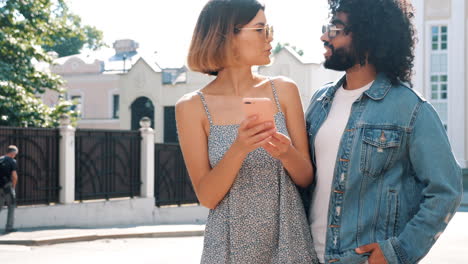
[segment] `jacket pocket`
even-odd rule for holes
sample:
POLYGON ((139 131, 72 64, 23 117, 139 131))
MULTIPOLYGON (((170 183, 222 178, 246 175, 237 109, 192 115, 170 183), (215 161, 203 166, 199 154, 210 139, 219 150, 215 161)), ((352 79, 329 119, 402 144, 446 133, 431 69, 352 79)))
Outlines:
POLYGON ((387 193, 387 209, 386 228, 386 232, 385 239, 388 239, 397 235, 398 231, 399 204, 398 193, 396 190, 390 189, 387 193))
POLYGON ((402 131, 389 129, 371 128, 364 128, 363 133, 363 139, 361 153, 361 172, 365 175, 372 177, 376 177, 384 173, 392 164, 401 144, 402 136, 402 131))

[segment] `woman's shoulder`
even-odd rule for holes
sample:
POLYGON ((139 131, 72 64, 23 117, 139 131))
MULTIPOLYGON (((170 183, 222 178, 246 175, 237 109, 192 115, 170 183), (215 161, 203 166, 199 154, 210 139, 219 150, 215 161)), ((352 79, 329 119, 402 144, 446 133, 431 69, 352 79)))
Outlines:
POLYGON ((297 86, 297 85, 291 78, 284 76, 261 76, 267 80, 271 81, 277 90, 279 90, 279 92, 287 93, 298 89, 297 86))
POLYGON ((200 98, 199 94, 198 94, 200 90, 196 90, 198 91, 194 91, 184 94, 176 103, 176 107, 180 106, 179 107, 193 104, 196 100, 201 100, 198 98, 200 98))
POLYGON ((283 96, 289 97, 290 95, 294 95, 298 93, 298 89, 297 85, 291 78, 283 76, 274 76, 270 77, 265 77, 270 80, 271 80, 276 90, 280 97, 285 97, 283 96))
POLYGON ((213 85, 212 81, 205 86, 199 89, 185 94, 178 100, 176 104, 176 108, 179 107, 188 107, 192 106, 197 107, 201 104, 202 104, 203 95, 207 93, 205 92, 210 89, 213 85))
POLYGON ((185 94, 177 101, 175 105, 176 113, 193 113, 198 111, 202 102, 199 94, 200 90, 196 90, 185 94))
POLYGON ((272 76, 267 78, 271 79, 274 82, 283 85, 292 85, 296 86, 296 84, 291 78, 284 76, 279 75, 277 76, 272 76))

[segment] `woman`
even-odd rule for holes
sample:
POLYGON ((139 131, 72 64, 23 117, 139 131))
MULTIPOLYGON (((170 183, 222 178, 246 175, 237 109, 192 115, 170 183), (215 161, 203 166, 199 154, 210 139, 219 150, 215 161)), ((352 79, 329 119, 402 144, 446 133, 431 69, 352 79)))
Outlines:
POLYGON ((308 152, 308 145, 302 108, 298 90, 294 83, 284 78, 269 79, 252 73, 251 66, 269 64, 273 29, 267 24, 263 6, 255 0, 211 0, 204 7, 197 22, 188 56, 188 65, 192 70, 218 76, 200 91, 184 95, 176 105, 176 117, 180 143, 185 161, 194 189, 201 204, 211 209, 206 224, 202 263, 316 263, 311 237, 302 203, 295 185, 306 186, 312 182, 313 172, 308 152), (244 118, 241 109, 242 97, 269 97, 276 105, 275 122, 255 123, 255 116, 244 118))

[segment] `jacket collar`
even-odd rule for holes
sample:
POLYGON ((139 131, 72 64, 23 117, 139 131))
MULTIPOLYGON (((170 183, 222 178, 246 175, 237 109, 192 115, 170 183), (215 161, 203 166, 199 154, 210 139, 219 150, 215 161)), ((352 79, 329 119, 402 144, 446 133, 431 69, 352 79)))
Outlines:
MULTIPOLYGON (((371 87, 363 93, 373 100, 377 101, 383 99, 389 91, 392 86, 390 81, 384 73, 379 73, 371 87)), ((346 74, 343 77, 333 83, 327 90, 318 100, 321 101, 325 99, 331 101, 334 95, 338 88, 342 86, 346 79, 346 74)))
POLYGON ((387 94, 392 86, 391 82, 388 78, 384 73, 379 73, 371 87, 366 91, 363 93, 365 94, 370 98, 375 101, 382 100, 387 94))
POLYGON ((346 79, 346 74, 339 79, 332 83, 331 84, 326 90, 327 91, 316 100, 321 101, 331 101, 331 100, 334 96, 334 95, 338 88, 342 86, 342 85, 346 79))

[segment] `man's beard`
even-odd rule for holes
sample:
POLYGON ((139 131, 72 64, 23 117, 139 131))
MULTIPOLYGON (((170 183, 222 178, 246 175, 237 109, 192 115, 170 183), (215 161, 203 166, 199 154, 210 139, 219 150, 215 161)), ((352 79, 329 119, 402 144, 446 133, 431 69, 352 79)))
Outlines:
POLYGON ((343 47, 341 48, 336 49, 332 46, 325 42, 325 46, 329 47, 331 49, 332 53, 332 54, 329 58, 325 60, 324 65, 325 68, 338 71, 345 71, 353 67, 357 62, 357 58, 353 52, 348 51, 349 49, 343 47))

